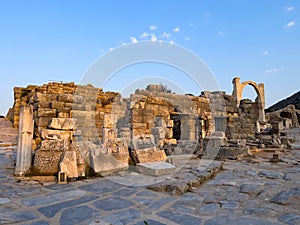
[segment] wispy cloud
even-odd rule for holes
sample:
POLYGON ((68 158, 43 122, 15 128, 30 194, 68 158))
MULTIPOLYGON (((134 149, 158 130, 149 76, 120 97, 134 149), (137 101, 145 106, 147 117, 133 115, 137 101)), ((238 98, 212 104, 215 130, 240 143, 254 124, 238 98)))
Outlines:
POLYGON ((149 37, 149 33, 143 32, 139 37, 141 38, 145 38, 149 37))
POLYGON ((177 27, 173 29, 173 32, 179 32, 181 30, 179 29, 181 28, 177 27))
POLYGON ((137 43, 138 42, 136 38, 134 37, 130 37, 131 43, 137 43))
POLYGON ((162 37, 165 38, 169 38, 171 34, 167 33, 168 32, 163 32, 162 37))
POLYGON ((170 44, 174 44, 174 41, 172 40, 170 40, 170 44))
POLYGON ((113 51, 115 49, 112 47, 110 47, 109 51, 113 51))
POLYGON ((185 41, 190 41, 190 37, 185 37, 185 39, 184 37, 185 41))
POLYGON ((296 8, 292 6, 286 6, 285 9, 287 12, 290 12, 294 10, 296 8))
POLYGON ((264 56, 266 56, 270 53, 266 50, 262 52, 263 57, 264 56))
POLYGON ((192 23, 190 23, 189 26, 192 27, 195 25, 192 23))
POLYGON ((279 72, 284 70, 284 68, 280 67, 276 68, 275 68, 264 71, 264 74, 267 74, 279 72))
POLYGON ((285 26, 289 28, 294 26, 296 23, 295 21, 291 21, 285 26))
POLYGON ((150 25, 149 29, 152 30, 156 30, 157 28, 158 27, 154 25, 150 25))
POLYGON ((151 34, 151 36, 150 40, 154 42, 158 41, 157 40, 157 36, 155 34, 151 34))

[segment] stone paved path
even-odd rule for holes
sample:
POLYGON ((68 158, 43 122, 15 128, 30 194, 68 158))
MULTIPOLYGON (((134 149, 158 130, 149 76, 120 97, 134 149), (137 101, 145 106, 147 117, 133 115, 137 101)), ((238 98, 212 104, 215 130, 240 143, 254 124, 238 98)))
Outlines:
MULTIPOLYGON (((150 191, 140 184, 156 179, 131 172, 124 173, 106 178, 96 178, 73 182, 65 185, 59 185, 49 182, 42 185, 35 182, 16 182, 13 175, 15 145, 0 144, 0 224, 42 224, 107 224, 120 225, 124 224, 153 225, 169 224, 226 225, 255 225, 300 224, 300 150, 292 150, 279 153, 283 162, 275 163, 268 162, 272 153, 262 152, 258 158, 233 161, 225 161, 223 170, 212 179, 206 182, 199 188, 180 196, 150 191)), ((3 122, 0 119, 0 127, 3 122)))

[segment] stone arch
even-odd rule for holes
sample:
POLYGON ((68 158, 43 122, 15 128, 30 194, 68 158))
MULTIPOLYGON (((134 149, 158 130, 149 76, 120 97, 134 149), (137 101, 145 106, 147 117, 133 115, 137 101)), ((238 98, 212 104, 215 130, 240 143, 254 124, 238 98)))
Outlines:
POLYGON ((240 103, 240 102, 242 99, 242 93, 245 86, 249 85, 253 87, 257 94, 257 101, 259 108, 259 117, 258 122, 265 122, 265 115, 264 111, 265 105, 265 101, 264 84, 262 83, 258 84, 252 81, 246 81, 242 83, 241 84, 240 79, 239 77, 235 77, 233 80, 233 94, 237 107, 239 107, 240 103))

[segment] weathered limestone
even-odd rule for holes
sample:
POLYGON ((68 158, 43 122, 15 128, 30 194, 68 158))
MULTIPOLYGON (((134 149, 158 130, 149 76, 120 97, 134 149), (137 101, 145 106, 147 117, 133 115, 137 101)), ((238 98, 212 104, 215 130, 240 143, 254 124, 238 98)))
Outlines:
POLYGON ((157 176, 166 175, 174 173, 176 168, 175 166, 169 163, 165 162, 148 162, 146 163, 141 163, 137 164, 137 170, 138 172, 146 175, 157 176))
POLYGON ((105 175, 116 171, 123 170, 128 168, 129 156, 128 147, 126 141, 121 139, 122 138, 117 138, 116 118, 115 115, 108 114, 104 114, 102 142, 101 146, 95 146, 91 151, 91 165, 95 172, 102 175, 105 175))
POLYGON ((75 129, 76 119, 70 118, 52 118, 48 127, 51 129, 62 130, 73 130, 75 129))
POLYGON ((161 150, 157 147, 156 147, 153 135, 145 135, 143 136, 135 136, 133 139, 133 150, 131 150, 131 155, 135 163, 144 163, 148 162, 165 161, 166 159, 166 155, 164 150, 161 150))
POLYGON ((19 135, 17 153, 16 165, 15 170, 15 175, 19 176, 23 175, 29 170, 31 166, 32 154, 32 148, 33 128, 34 124, 33 117, 33 111, 32 106, 22 106, 20 116, 19 135))
POLYGON ((250 81, 246 81, 242 83, 240 83, 240 78, 237 77, 233 79, 233 95, 235 99, 237 106, 239 106, 240 102, 242 99, 242 92, 245 86, 250 85, 254 88, 258 96, 257 100, 259 108, 259 122, 265 122, 265 115, 264 111, 265 105, 265 100, 264 85, 263 83, 259 84, 254 83, 256 82, 250 81))
MULTIPOLYGON (((91 85, 76 85, 72 83, 51 83, 40 86, 29 86, 25 88, 15 88, 15 100, 14 107, 8 114, 16 127, 20 122, 20 105, 27 105, 33 107, 33 113, 34 125, 32 147, 35 157, 34 165, 42 173, 62 173, 62 177, 75 178, 85 173, 86 166, 92 162, 98 172, 108 171, 118 167, 123 168, 127 167, 129 162, 133 163, 164 162, 167 154, 202 154, 202 146, 206 147, 209 139, 213 149, 219 146, 227 147, 227 139, 234 143, 241 139, 252 138, 264 128, 264 116, 261 112, 264 106, 264 88, 262 84, 258 85, 251 81, 240 83, 239 78, 234 78, 234 95, 228 95, 223 91, 202 92, 200 96, 175 94, 162 85, 150 85, 144 90, 137 90, 127 99, 122 98, 120 94, 115 92, 105 92, 100 88, 96 88, 91 85), (243 88, 248 84, 253 86, 258 94, 257 103, 240 99, 243 88), (215 132, 224 132, 225 136, 215 137, 215 132), (96 147, 86 147, 88 143, 93 143, 96 147), (77 155, 81 151, 82 159, 77 155), (75 151, 74 148, 81 148, 75 151), (44 164, 51 161, 48 165, 44 164), (83 162, 79 164, 78 160, 83 162)), ((289 124, 288 118, 285 123, 289 124)))

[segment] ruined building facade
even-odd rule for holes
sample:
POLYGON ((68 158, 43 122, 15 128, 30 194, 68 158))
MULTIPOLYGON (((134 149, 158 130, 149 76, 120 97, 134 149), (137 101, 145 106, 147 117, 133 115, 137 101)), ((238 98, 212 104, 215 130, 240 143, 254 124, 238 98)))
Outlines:
MULTIPOLYGON (((191 154, 201 149, 202 141, 218 130, 225 133, 227 139, 235 141, 241 139, 254 138, 256 133, 260 131, 265 123, 264 106, 264 93, 263 84, 258 85, 253 82, 240 83, 239 78, 235 78, 233 82, 234 90, 232 95, 220 91, 214 92, 202 92, 200 96, 174 94, 166 92, 162 85, 150 85, 144 90, 137 90, 128 98, 123 98, 118 92, 105 92, 100 88, 96 88, 91 85, 77 85, 73 83, 60 83, 54 82, 39 86, 31 85, 25 88, 19 87, 14 88, 14 105, 7 116, 17 128, 21 124, 20 117, 22 107, 31 107, 33 128, 32 133, 32 149, 35 154, 33 166, 42 174, 54 174, 65 170, 69 177, 85 176, 87 164, 96 167, 99 160, 108 162, 106 155, 110 156, 110 163, 105 166, 111 168, 125 167, 130 163, 140 163, 152 161, 165 161, 166 154, 191 154), (241 99, 241 93, 244 87, 249 84, 253 86, 258 94, 257 102, 241 99)), ((100 166, 100 170, 106 170, 100 166)))

